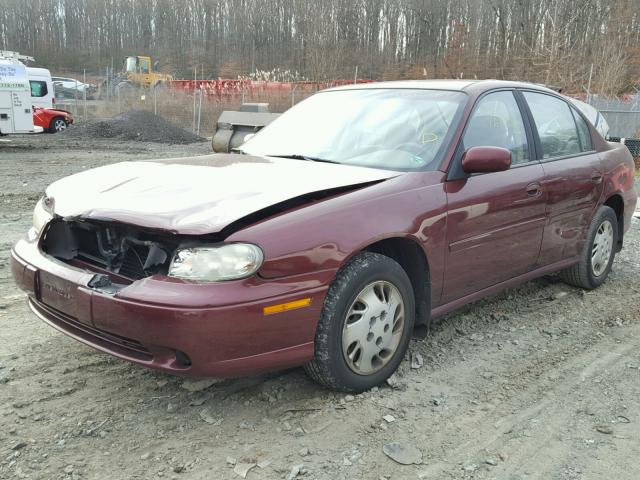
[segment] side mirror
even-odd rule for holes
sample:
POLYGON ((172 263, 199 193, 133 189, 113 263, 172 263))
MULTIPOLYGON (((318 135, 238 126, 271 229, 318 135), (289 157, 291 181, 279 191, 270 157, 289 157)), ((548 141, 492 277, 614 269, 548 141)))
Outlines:
POLYGON ((504 171, 509 169, 511 165, 511 152, 505 148, 484 146, 477 146, 469 149, 463 154, 462 161, 462 167, 465 172, 469 174, 476 173, 483 173, 504 171))

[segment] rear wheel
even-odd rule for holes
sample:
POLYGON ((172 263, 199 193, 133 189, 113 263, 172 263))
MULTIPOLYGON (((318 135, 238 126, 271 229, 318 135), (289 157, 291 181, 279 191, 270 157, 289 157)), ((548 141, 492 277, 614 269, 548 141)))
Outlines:
POLYGON ((338 274, 327 294, 315 337, 315 359, 304 367, 311 378, 329 388, 342 391, 361 392, 381 383, 395 371, 405 355, 415 321, 415 301, 411 283, 403 268, 391 258, 373 252, 362 252, 353 258, 338 274))
POLYGON ((67 129, 68 125, 66 121, 63 117, 56 117, 54 118, 53 118, 50 124, 49 132, 52 133, 59 133, 63 132, 67 129))
POLYGON ((565 282, 575 286, 587 289, 594 289, 604 283, 610 272, 615 255, 615 249, 618 239, 618 222, 615 212, 610 207, 602 206, 595 215, 588 232, 586 245, 579 262, 575 265, 560 272, 560 276, 565 282))

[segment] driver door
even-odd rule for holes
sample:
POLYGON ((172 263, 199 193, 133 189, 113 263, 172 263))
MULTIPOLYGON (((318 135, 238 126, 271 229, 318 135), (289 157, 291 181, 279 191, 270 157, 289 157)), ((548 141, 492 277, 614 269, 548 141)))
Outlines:
POLYGON ((442 303, 449 302, 510 279, 536 268, 546 217, 546 194, 543 189, 544 171, 541 165, 535 158, 530 131, 512 91, 507 90, 489 93, 480 99, 468 121, 462 141, 463 145, 454 161, 459 163, 463 152, 474 146, 492 146, 506 148, 512 152, 512 166, 506 171, 467 175, 445 183, 448 206, 446 268, 442 303))

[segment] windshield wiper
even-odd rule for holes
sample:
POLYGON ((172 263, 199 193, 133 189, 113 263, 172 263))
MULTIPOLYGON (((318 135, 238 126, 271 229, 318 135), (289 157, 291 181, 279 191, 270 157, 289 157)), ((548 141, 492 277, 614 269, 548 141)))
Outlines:
POLYGON ((264 155, 270 157, 282 158, 286 158, 300 160, 312 161, 317 162, 337 164, 342 163, 334 160, 326 159, 298 154, 288 154, 284 155, 264 155))

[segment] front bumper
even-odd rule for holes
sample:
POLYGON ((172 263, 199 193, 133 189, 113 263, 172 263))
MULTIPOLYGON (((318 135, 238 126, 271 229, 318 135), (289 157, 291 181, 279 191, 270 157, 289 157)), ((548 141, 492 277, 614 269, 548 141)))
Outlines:
POLYGON ((212 284, 198 284, 161 276, 147 277, 112 293, 106 293, 87 285, 96 273, 70 266, 42 253, 34 243, 21 239, 11 251, 11 265, 14 278, 19 287, 27 292, 29 306, 38 317, 64 333, 94 348, 132 362, 173 373, 197 376, 230 377, 302 365, 313 357, 315 332, 327 288, 336 271, 326 271, 269 281, 255 277, 242 280, 212 284), (310 297, 310 306, 269 315, 263 313, 264 307, 296 300, 310 297))

